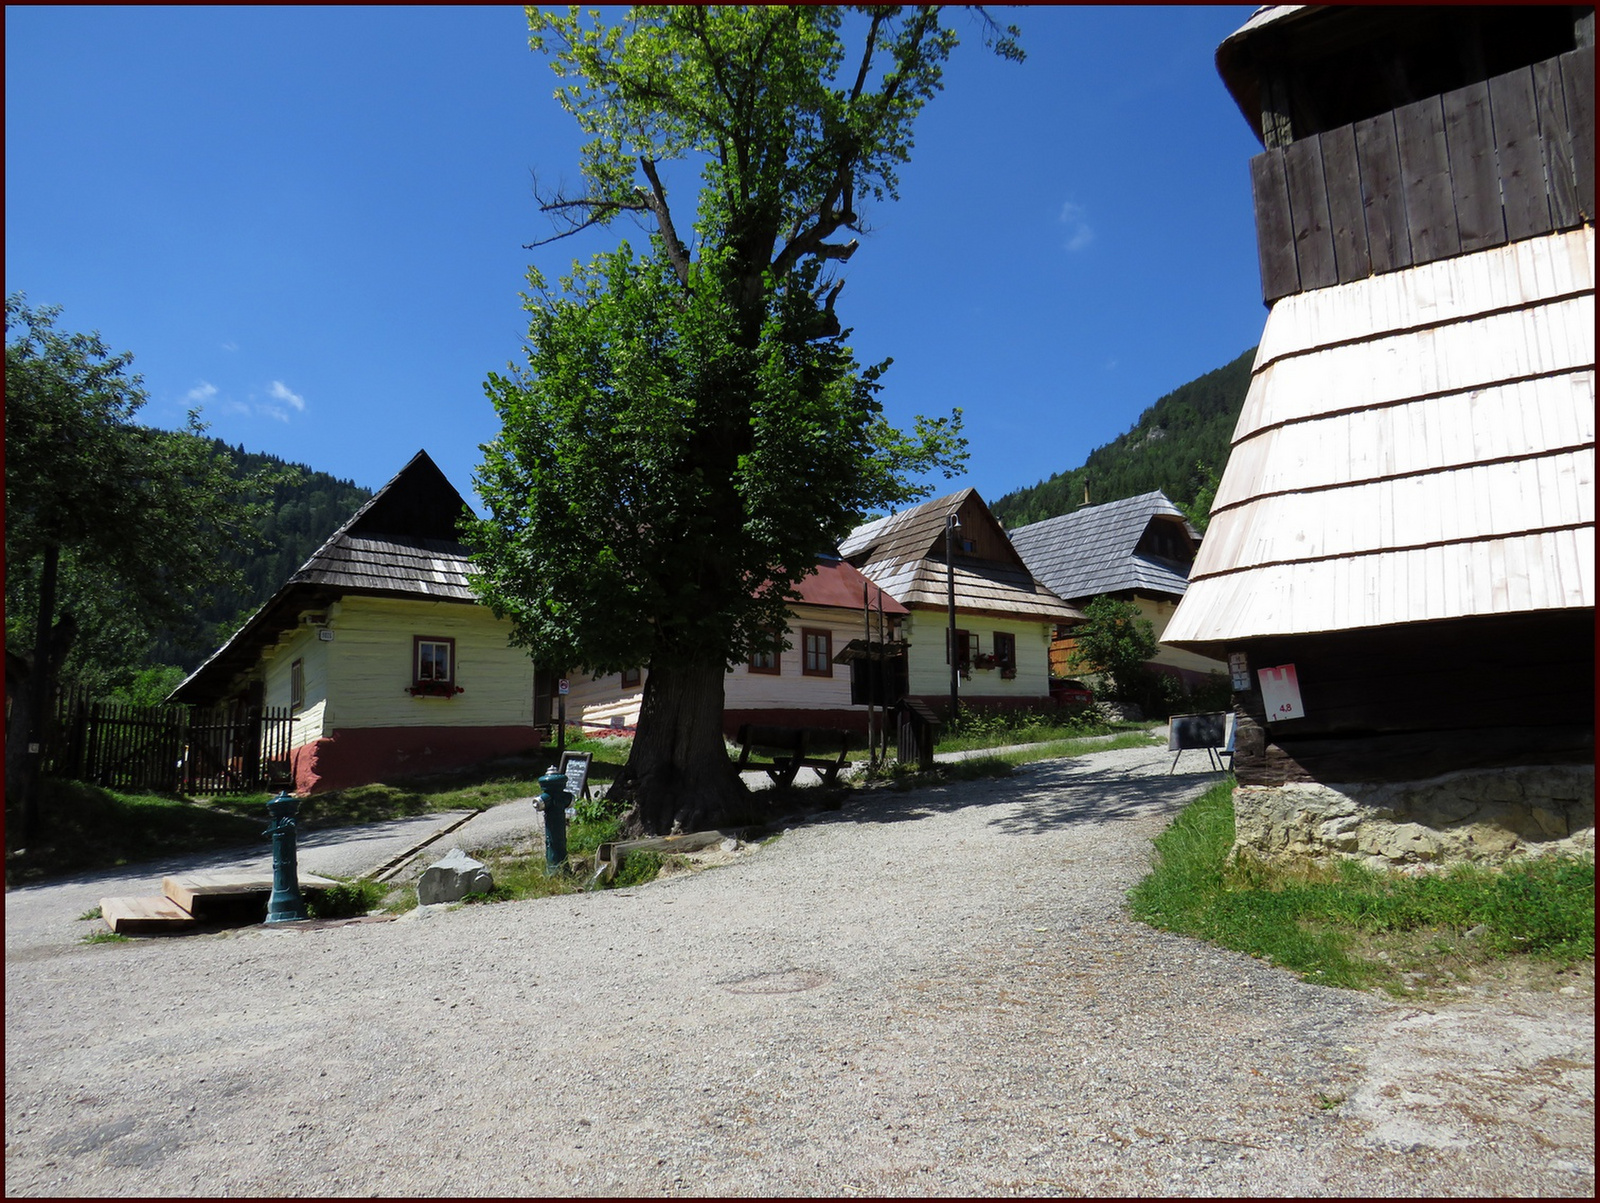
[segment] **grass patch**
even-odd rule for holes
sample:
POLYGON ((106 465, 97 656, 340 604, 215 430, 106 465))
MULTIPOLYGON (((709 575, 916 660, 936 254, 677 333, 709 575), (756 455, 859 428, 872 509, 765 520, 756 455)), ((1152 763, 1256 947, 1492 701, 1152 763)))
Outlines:
POLYGON ((1110 739, 1075 738, 1050 740, 991 754, 938 763, 930 773, 920 773, 914 764, 893 761, 865 774, 861 780, 866 783, 886 782, 899 791, 946 781, 962 781, 1011 776, 1019 765, 1051 759, 1057 759, 1128 748, 1141 748, 1151 746, 1147 728, 1139 727, 1116 735, 1110 739))
POLYGON ((108 930, 89 932, 80 939, 83 944, 103 944, 131 942, 131 937, 108 930))
POLYGON ((78 916, 79 921, 86 921, 95 920, 103 918, 102 908, 98 905, 78 916))
POLYGON ((1134 916, 1153 926, 1209 940, 1295 971, 1305 980, 1356 989, 1378 986, 1400 996, 1469 979, 1498 962, 1533 959, 1568 969, 1594 956, 1594 866, 1592 861, 1560 856, 1516 862, 1495 871, 1468 864, 1417 877, 1392 874, 1349 861, 1292 872, 1245 862, 1230 867, 1226 861, 1234 836, 1231 777, 1199 796, 1155 842, 1156 867, 1128 896, 1134 916))
POLYGON ((1040 743, 1108 734, 1137 727, 1143 731, 1149 724, 1109 723, 1100 719, 1094 709, 1021 711, 993 711, 982 708, 962 709, 954 724, 943 726, 934 749, 936 753, 977 750, 1021 744, 1040 743))
POLYGON ((308 919, 328 919, 361 916, 380 908, 389 892, 388 887, 370 879, 354 879, 324 889, 305 892, 305 901, 308 919))
MULTIPOLYGON (((47 778, 42 781, 37 830, 24 854, 7 854, 6 885, 17 885, 56 876, 257 844, 266 845, 268 793, 209 798, 123 793, 79 782, 47 778)), ((456 810, 481 810, 499 803, 539 794, 538 777, 558 759, 552 747, 522 758, 459 771, 402 779, 399 784, 378 783, 303 798, 296 820, 302 832, 456 810)), ((589 780, 602 786, 616 777, 631 750, 631 741, 613 738, 569 741, 568 749, 593 753, 589 780)))

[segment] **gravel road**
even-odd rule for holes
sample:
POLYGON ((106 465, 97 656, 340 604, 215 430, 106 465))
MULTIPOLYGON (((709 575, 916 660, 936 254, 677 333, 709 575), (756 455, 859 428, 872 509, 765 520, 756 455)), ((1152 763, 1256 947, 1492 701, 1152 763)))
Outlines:
POLYGON ((338 1195, 793 1194, 1594 1195, 1594 1021, 1592 978, 1574 995, 1515 993, 1422 1007, 1311 985, 1243 956, 1142 927, 1123 913, 1123 893, 1147 870, 1150 840, 1211 774, 1165 775, 1171 756, 1153 747, 1029 765, 1014 778, 868 795, 726 866, 629 890, 458 909, 428 908, 403 921, 279 927, 84 946, 80 881, 8 894, 6 990, 6 1192, 11 1195, 338 1195))

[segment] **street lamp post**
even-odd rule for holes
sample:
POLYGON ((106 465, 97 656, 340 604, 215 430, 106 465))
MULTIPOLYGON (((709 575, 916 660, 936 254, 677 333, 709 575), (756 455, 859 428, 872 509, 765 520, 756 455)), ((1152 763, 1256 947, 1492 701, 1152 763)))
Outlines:
POLYGON ((958 690, 959 656, 956 644, 956 614, 953 559, 955 532, 961 527, 956 514, 947 515, 945 535, 947 570, 947 596, 948 628, 947 643, 950 668, 950 721, 953 726, 958 714, 959 704, 958 690))

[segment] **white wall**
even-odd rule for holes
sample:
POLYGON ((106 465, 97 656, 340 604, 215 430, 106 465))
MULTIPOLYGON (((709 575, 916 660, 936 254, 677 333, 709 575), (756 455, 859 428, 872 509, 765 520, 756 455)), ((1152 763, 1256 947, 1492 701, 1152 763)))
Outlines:
POLYGON ((329 651, 324 725, 328 730, 404 726, 439 726, 484 727, 531 724, 534 665, 526 649, 509 646, 510 621, 496 619, 488 608, 471 603, 354 597, 347 597, 330 612, 329 625, 334 641, 319 645, 329 651), (413 683, 414 636, 428 636, 455 639, 455 681, 464 691, 450 698, 414 697, 405 692, 413 683))
MULTIPOLYGON (((956 627, 978 635, 978 651, 993 654, 995 631, 1015 635, 1017 670, 1015 679, 1003 680, 1000 669, 971 669, 970 678, 958 678, 958 693, 992 697, 1043 698, 1049 694, 1049 643, 1054 623, 966 614, 957 611, 956 627)), ((947 611, 914 609, 905 631, 911 646, 908 654, 909 694, 949 696, 950 673, 946 653, 948 622, 947 611)))
MULTIPOLYGON (((746 663, 729 668, 725 682, 725 710, 783 709, 850 709, 850 666, 833 664, 831 677, 807 676, 803 670, 803 629, 827 629, 832 635, 832 650, 835 656, 849 639, 864 637, 861 614, 835 608, 798 606, 791 613, 785 639, 792 645, 781 653, 778 674, 751 673, 746 663)), ((636 725, 642 703, 643 684, 623 690, 618 673, 595 678, 575 670, 569 674, 568 720, 606 727, 616 717, 626 726, 636 725)))
POLYGON ((314 629, 301 627, 282 636, 276 646, 268 650, 263 665, 264 691, 264 707, 289 709, 291 702, 291 666, 296 659, 303 659, 304 705, 293 714, 290 747, 297 748, 324 736, 327 717, 329 654, 332 644, 319 640, 314 629))

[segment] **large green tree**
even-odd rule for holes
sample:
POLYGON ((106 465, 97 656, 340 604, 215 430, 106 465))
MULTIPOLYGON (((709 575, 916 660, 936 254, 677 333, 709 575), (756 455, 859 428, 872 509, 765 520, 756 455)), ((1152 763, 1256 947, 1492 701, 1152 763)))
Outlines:
POLYGON ((237 578, 216 549, 256 544, 261 502, 278 473, 239 477, 192 412, 183 431, 142 427, 134 418, 147 399, 139 377, 130 373, 131 353, 111 354, 97 334, 66 333, 55 328, 58 308, 30 308, 20 293, 6 299, 5 402, 5 520, 7 728, 6 773, 8 804, 21 799, 24 830, 31 820, 37 760, 28 747, 38 742, 56 680, 75 644, 90 646, 98 659, 139 666, 153 632, 179 623, 208 592, 237 578))
MULTIPOLYGON (((531 42, 564 81, 556 94, 586 134, 582 194, 543 198, 567 233, 631 214, 646 227, 649 246, 599 255, 549 291, 534 273, 527 365, 485 385, 504 423, 476 478, 490 516, 472 529, 482 595, 542 664, 603 672, 649 666, 639 726, 625 779, 634 794, 633 826, 654 833, 707 825, 739 816, 747 800, 721 741, 724 672, 780 631, 794 586, 864 513, 922 495, 908 477, 956 467, 965 457, 957 413, 902 433, 886 423, 875 395, 883 365, 859 366, 834 311, 866 202, 893 199, 917 114, 938 89, 956 36, 937 7, 632 8, 619 21, 530 10, 531 42), (673 171, 699 174, 692 207, 679 205, 667 186, 673 171)), ((1014 29, 1000 30, 979 10, 972 17, 998 52, 1019 59, 1014 29)))

